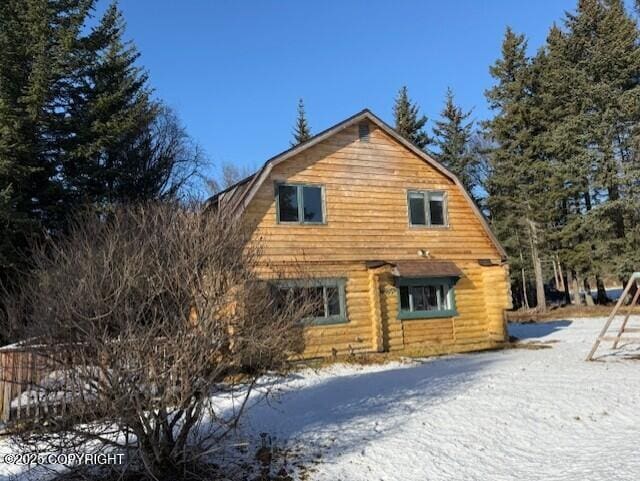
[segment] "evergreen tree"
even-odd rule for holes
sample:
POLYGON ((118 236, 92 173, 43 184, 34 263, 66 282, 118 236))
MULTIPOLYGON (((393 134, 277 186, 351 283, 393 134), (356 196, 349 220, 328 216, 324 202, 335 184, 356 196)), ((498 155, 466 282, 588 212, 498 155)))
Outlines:
POLYGON ((600 278, 604 275, 616 273, 623 276, 634 270, 640 260, 638 253, 638 199, 635 187, 639 174, 633 140, 640 120, 638 74, 640 70, 640 45, 637 25, 619 0, 580 0, 576 12, 565 15, 564 29, 554 28, 548 36, 542 78, 548 124, 545 147, 556 174, 563 183, 553 238, 558 245, 565 263, 570 266, 576 286, 588 288, 587 276, 597 278, 599 301, 607 300, 600 278))
POLYGON ((544 109, 547 113, 547 131, 543 136, 544 148, 553 167, 553 177, 557 179, 558 189, 550 189, 549 194, 556 198, 555 218, 548 235, 549 245, 568 270, 568 284, 573 292, 573 303, 583 302, 578 292, 590 271, 593 259, 590 253, 592 240, 598 237, 594 232, 590 232, 588 219, 594 203, 593 190, 594 183, 592 166, 593 158, 586 140, 587 128, 580 113, 585 103, 585 80, 572 46, 567 43, 568 37, 561 29, 555 27, 550 30, 545 50, 538 56, 544 93, 544 109), (569 83, 566 75, 573 77, 569 83))
POLYGON ((152 99, 145 72, 136 65, 138 54, 133 45, 123 40, 124 23, 116 5, 111 5, 96 27, 87 32, 87 20, 96 0, 7 0, 0 3, 0 280, 11 278, 7 273, 25 260, 30 239, 44 234, 57 235, 64 232, 69 213, 82 205, 102 206, 109 203, 158 198, 175 194, 194 172, 202 158, 171 111, 152 99))
POLYGON ((84 41, 88 62, 83 67, 83 81, 75 93, 75 100, 69 112, 76 133, 71 140, 64 165, 73 205, 86 202, 97 205, 154 197, 159 193, 140 189, 145 184, 138 178, 145 175, 144 167, 148 165, 151 159, 148 143, 151 128, 161 109, 159 104, 151 100, 151 93, 147 84, 148 76, 136 63, 139 55, 133 43, 123 41, 125 24, 117 5, 112 2, 98 25, 84 41))
POLYGON ((496 111, 496 116, 485 124, 489 135, 496 145, 490 155, 491 173, 485 185, 488 195, 487 204, 494 227, 504 241, 511 259, 523 260, 525 248, 532 264, 536 287, 537 309, 546 309, 546 304, 540 247, 543 243, 541 224, 544 220, 546 192, 541 183, 545 177, 537 134, 543 129, 539 122, 542 117, 538 104, 536 73, 526 53, 527 44, 524 36, 516 34, 508 27, 502 45, 502 57, 489 69, 497 84, 485 93, 491 108, 496 111))
POLYGON ((425 150, 433 141, 428 135, 424 129, 424 127, 428 120, 426 116, 420 115, 417 103, 412 103, 409 97, 407 87, 403 86, 399 91, 395 101, 393 111, 395 122, 395 130, 401 135, 419 148, 425 150))
POLYGON ((3 0, 0 5, 0 199, 0 280, 8 278, 8 270, 24 261, 23 252, 28 238, 41 233, 43 228, 51 234, 62 227, 65 211, 62 200, 64 185, 59 175, 60 169, 59 155, 68 136, 66 108, 69 104, 69 88, 73 81, 70 74, 73 59, 80 56, 76 39, 93 4, 93 0, 69 0, 58 2, 43 0, 3 0))
POLYGON ((599 302, 607 301, 602 278, 613 273, 624 278, 640 264, 639 196, 640 98, 640 36, 636 22, 626 10, 622 0, 579 0, 575 13, 567 13, 560 28, 555 25, 549 33, 545 47, 532 59, 527 59, 524 39, 508 31, 503 46, 503 58, 491 68, 498 84, 486 94, 496 115, 486 126, 496 146, 490 157, 490 172, 486 184, 488 209, 495 227, 507 247, 513 265, 530 257, 539 287, 541 267, 536 268, 541 256, 562 264, 571 277, 575 302, 582 302, 579 290, 591 291, 590 279, 595 279, 599 302))
POLYGON ((473 122, 467 120, 471 113, 463 111, 461 107, 455 105, 452 89, 447 89, 444 108, 441 113, 441 120, 436 121, 433 129, 436 148, 438 152, 437 157, 440 162, 458 177, 468 192, 472 193, 477 185, 477 160, 471 149, 473 122))
POLYGON ((311 133, 306 116, 303 100, 301 97, 298 102, 297 111, 297 116, 296 123, 294 129, 293 135, 294 139, 291 143, 292 147, 300 144, 307 141, 311 138, 311 133))

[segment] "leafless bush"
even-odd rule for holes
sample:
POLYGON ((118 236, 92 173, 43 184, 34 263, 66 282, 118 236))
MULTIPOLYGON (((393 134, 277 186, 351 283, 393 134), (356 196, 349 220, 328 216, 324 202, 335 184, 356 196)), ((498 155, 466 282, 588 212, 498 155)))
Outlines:
POLYGON ((82 216, 75 222, 70 236, 64 241, 44 246, 36 257, 34 273, 18 299, 11 299, 11 314, 24 327, 29 346, 48 355, 51 373, 37 387, 39 398, 46 397, 58 407, 41 413, 35 422, 21 424, 20 441, 42 449, 68 452, 77 448, 125 450, 131 462, 140 464, 153 479, 178 479, 194 468, 204 453, 214 451, 226 433, 235 426, 258 379, 269 371, 284 369, 288 357, 300 348, 300 320, 314 310, 312 298, 282 299, 269 284, 259 280, 258 271, 270 270, 261 261, 259 245, 247 242, 247 234, 240 225, 220 213, 186 209, 173 203, 114 209, 106 217, 82 216), (221 408, 211 401, 211 395, 235 395, 235 407, 221 408))

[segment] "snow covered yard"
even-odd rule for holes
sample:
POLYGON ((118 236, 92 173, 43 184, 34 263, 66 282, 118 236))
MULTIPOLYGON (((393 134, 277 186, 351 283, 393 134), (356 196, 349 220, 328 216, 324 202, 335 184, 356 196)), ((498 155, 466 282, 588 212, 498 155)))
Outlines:
MULTIPOLYGON (((636 480, 640 471, 640 364, 640 345, 627 345, 615 356, 604 347, 598 353, 602 362, 583 361, 605 319, 592 318, 510 326, 511 333, 525 342, 546 343, 547 349, 514 349, 368 366, 336 365, 316 371, 306 370, 292 375, 288 380, 277 384, 279 394, 269 402, 260 401, 248 411, 242 426, 245 434, 269 433, 277 447, 301 453, 295 459, 306 467, 297 476, 308 481, 541 480, 636 480)), ((38 469, 26 474, 20 466, 0 466, 0 481, 15 479, 11 474, 24 473, 18 479, 32 479, 38 469)), ((1 441, 0 453, 8 452, 6 441, 1 441)), ((253 457, 253 447, 244 455, 253 457)))
MULTIPOLYGON (((446 357, 405 364, 397 363, 364 367, 339 365, 317 372, 305 371, 285 385, 277 403, 256 405, 249 413, 244 424, 256 432, 268 432, 277 437, 276 443, 304 444, 307 466, 313 466, 310 479, 331 481, 384 480, 581 480, 637 480, 640 470, 640 360, 624 359, 620 356, 606 356, 606 362, 584 362, 585 357, 604 321, 601 317, 535 324, 511 325, 510 332, 524 341, 549 342, 550 349, 517 349, 446 357)), ((622 351, 627 355, 640 354, 638 346, 627 345, 622 351)), ((608 355, 607 348, 601 348, 600 355, 608 355)))

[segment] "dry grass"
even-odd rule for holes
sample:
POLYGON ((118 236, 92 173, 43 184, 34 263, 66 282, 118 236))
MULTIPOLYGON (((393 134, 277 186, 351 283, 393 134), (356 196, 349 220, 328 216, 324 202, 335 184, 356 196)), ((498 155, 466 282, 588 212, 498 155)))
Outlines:
POLYGON ((560 341, 555 340, 547 341, 522 341, 514 337, 510 337, 509 341, 504 344, 504 349, 519 349, 534 350, 547 349, 553 347, 552 345, 560 341))
MULTIPOLYGON (((608 305, 586 306, 577 306, 571 305, 551 308, 544 312, 540 312, 536 310, 523 310, 507 312, 507 319, 511 322, 524 322, 531 321, 535 322, 546 321, 559 320, 578 317, 605 317, 609 315, 613 308, 613 304, 608 305)), ((640 305, 633 308, 634 313, 640 314, 640 305)), ((628 308, 626 305, 622 310, 626 313, 628 308)))
POLYGON ((336 364, 348 364, 365 366, 385 364, 390 362, 411 363, 419 362, 422 359, 458 354, 471 354, 477 352, 503 349, 512 347, 509 341, 505 342, 501 342, 491 341, 467 345, 464 350, 460 350, 460 346, 452 345, 436 345, 410 348, 406 348, 400 351, 394 352, 362 352, 339 355, 328 357, 322 357, 293 361, 291 364, 294 369, 303 369, 307 368, 316 369, 321 369, 336 364))
POLYGON ((336 364, 373 365, 383 364, 394 361, 405 362, 411 362, 412 357, 421 357, 419 356, 410 356, 405 353, 381 352, 365 352, 361 353, 347 354, 328 357, 322 357, 306 359, 292 363, 297 368, 304 369, 306 368, 319 369, 336 364))

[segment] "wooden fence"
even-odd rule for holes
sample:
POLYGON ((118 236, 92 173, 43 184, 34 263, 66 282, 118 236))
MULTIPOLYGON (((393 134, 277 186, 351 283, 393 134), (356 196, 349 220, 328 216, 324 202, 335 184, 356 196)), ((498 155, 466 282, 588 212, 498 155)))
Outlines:
MULTIPOLYGON (((0 430, 7 430, 10 424, 16 421, 44 419, 64 413, 73 405, 93 404, 95 393, 87 383, 95 374, 97 380, 101 378, 100 370, 95 371, 85 364, 86 360, 78 350, 79 345, 59 345, 55 347, 30 344, 26 345, 17 344, 0 348, 0 430)), ((157 344, 153 346, 153 357, 156 361, 155 370, 167 373, 177 387, 181 381, 172 367, 173 358, 167 354, 161 338, 157 338, 157 344)), ((135 363, 130 366, 131 370, 151 370, 155 367, 135 363)), ((83 411, 82 415, 89 414, 83 411)))
MULTIPOLYGON (((74 419, 88 419, 100 415, 105 399, 98 394, 104 386, 118 381, 108 375, 108 355, 89 354, 80 344, 40 345, 31 343, 22 345, 16 344, 0 348, 0 430, 10 430, 13 423, 24 421, 49 421, 63 414, 69 414, 72 406, 74 419)), ((134 377, 141 373, 151 373, 151 380, 155 376, 169 383, 169 390, 179 394, 184 386, 180 363, 176 363, 174 354, 167 351, 163 337, 158 337, 150 348, 152 352, 144 352, 145 356, 121 359, 117 363, 119 376, 123 373, 134 377)), ((114 353, 127 353, 127 345, 115 340, 114 353)), ((126 342, 135 344, 135 339, 126 342)), ((151 385, 155 381, 146 380, 151 385)))
POLYGON ((52 410, 63 409, 64 399, 56 400, 42 395, 40 387, 44 379, 54 371, 51 355, 33 347, 8 346, 0 349, 0 420, 5 426, 9 423, 17 420, 38 418, 41 413, 48 413, 52 410))

